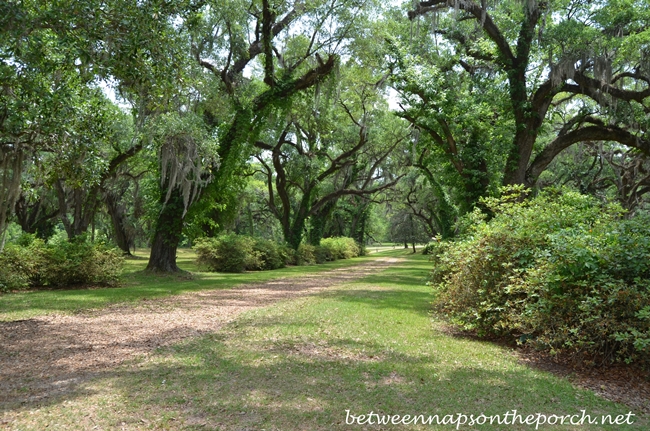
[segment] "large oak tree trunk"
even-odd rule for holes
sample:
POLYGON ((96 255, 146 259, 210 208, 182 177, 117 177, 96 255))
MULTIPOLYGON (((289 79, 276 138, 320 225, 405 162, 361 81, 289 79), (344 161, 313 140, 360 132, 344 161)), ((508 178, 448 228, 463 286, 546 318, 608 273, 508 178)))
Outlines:
POLYGON ((131 248, 134 242, 132 237, 128 231, 128 223, 123 206, 119 202, 119 197, 112 193, 106 193, 106 202, 107 210, 110 216, 114 232, 114 239, 118 247, 123 251, 125 255, 131 255, 131 248))
MULTIPOLYGON (((184 216, 184 209, 182 196, 178 188, 174 188, 168 201, 163 203, 163 207, 156 223, 155 231, 151 249, 150 258, 146 270, 154 272, 179 272, 180 270, 176 263, 176 256, 177 248, 181 238, 184 216)), ((163 202, 164 202, 165 193, 161 193, 163 202)))
POLYGON ((521 184, 529 186, 526 176, 528 167, 532 152, 537 136, 537 130, 530 130, 529 125, 525 125, 522 132, 517 133, 515 137, 515 147, 510 153, 506 165, 503 181, 503 185, 510 185, 521 184))

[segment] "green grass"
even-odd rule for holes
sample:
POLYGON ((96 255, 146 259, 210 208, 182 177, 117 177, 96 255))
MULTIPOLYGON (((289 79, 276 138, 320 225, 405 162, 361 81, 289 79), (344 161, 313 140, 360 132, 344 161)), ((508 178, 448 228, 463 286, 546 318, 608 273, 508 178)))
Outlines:
MULTIPOLYGON (((576 389, 564 380, 520 364, 507 349, 485 342, 452 337, 439 330, 443 326, 429 315, 430 289, 423 284, 430 266, 425 256, 411 255, 402 263, 365 279, 309 297, 284 302, 246 313, 223 330, 157 352, 79 388, 78 392, 31 409, 26 407, 17 412, 16 429, 80 429, 96 427, 103 429, 333 430, 364 429, 416 429, 453 430, 455 426, 366 426, 345 424, 347 410, 356 415, 371 412, 389 414, 503 414, 514 409, 523 414, 580 414, 581 409, 591 416, 627 414, 630 409, 600 399, 590 392, 576 389)), ((560 425, 540 427, 549 430, 649 429, 648 417, 638 418, 633 426, 560 425)), ((463 429, 498 430, 531 430, 534 426, 483 426, 463 429)))
MULTIPOLYGON (((41 290, 0 295, 0 321, 9 321, 29 318, 41 315, 56 313, 73 313, 86 310, 103 308, 112 304, 135 301, 179 294, 196 290, 230 288, 239 284, 261 282, 276 278, 299 276, 358 264, 374 257, 370 256, 332 262, 320 265, 290 267, 271 271, 263 271, 234 274, 200 272, 195 262, 196 254, 190 249, 179 249, 176 262, 181 269, 192 272, 191 276, 187 274, 176 276, 165 276, 143 273, 148 261, 148 252, 139 251, 134 258, 126 259, 123 274, 123 279, 120 287, 108 288, 41 290)), ((399 255, 404 254, 403 248, 381 252, 381 256, 399 255)))

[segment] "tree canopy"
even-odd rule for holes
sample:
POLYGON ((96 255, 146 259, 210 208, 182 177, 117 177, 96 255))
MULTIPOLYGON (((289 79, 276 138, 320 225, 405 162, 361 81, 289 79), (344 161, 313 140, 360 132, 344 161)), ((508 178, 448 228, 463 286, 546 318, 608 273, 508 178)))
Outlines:
POLYGON ((459 231, 457 222, 505 185, 524 185, 534 191, 561 184, 606 200, 617 200, 632 215, 647 211, 650 101, 650 10, 643 0, 526 0, 434 0, 386 5, 373 0, 259 0, 35 1, 8 1, 0 4, 0 233, 16 239, 16 229, 45 239, 65 230, 67 239, 87 236, 113 244, 128 254, 135 246, 151 248, 149 271, 176 271, 176 249, 199 238, 232 231, 284 242, 296 250, 303 244, 318 245, 324 237, 349 236, 362 245, 370 241, 425 241, 435 236, 452 237, 459 231))

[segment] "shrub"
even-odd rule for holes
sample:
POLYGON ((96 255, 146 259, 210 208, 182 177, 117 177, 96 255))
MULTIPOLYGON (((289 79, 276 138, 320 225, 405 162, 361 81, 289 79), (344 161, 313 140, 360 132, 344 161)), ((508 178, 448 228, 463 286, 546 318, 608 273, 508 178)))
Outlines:
POLYGON ((8 244, 0 255, 0 292, 4 292, 29 288, 31 284, 30 282, 35 276, 35 272, 37 267, 35 259, 30 259, 31 254, 27 248, 16 245, 8 244))
POLYGON ((308 244, 300 244, 295 254, 296 264, 299 265, 311 265, 316 263, 316 247, 312 245, 308 244))
POLYGON ((314 246, 302 243, 296 251, 285 244, 280 245, 272 241, 233 234, 226 234, 215 238, 203 238, 195 241, 194 249, 198 256, 198 264, 205 267, 210 271, 229 272, 241 272, 245 270, 268 270, 281 268, 289 264, 306 265, 339 259, 345 259, 359 255, 359 248, 351 238, 331 238, 323 240, 321 246, 314 246))
POLYGON ((549 190, 530 200, 520 201, 516 199, 516 189, 501 199, 492 199, 485 202, 494 214, 493 220, 477 222, 460 241, 444 242, 431 248, 434 265, 431 281, 436 291, 435 305, 455 322, 482 335, 514 338, 550 352, 569 356, 583 362, 635 361, 648 356, 650 343, 650 320, 647 316, 650 305, 650 227, 645 220, 622 220, 620 208, 614 205, 603 206, 593 199, 573 192, 549 190))
POLYGON ((208 238, 196 239, 194 247, 197 253, 199 265, 206 266, 210 271, 225 272, 242 272, 246 269, 258 265, 254 256, 254 240, 250 237, 238 235, 232 233, 213 238, 208 238))
POLYGON ((315 246, 314 251, 315 262, 318 264, 322 264, 326 262, 335 260, 335 259, 332 247, 320 245, 319 246, 315 246))
POLYGON ((209 271, 226 272, 242 272, 246 270, 270 270, 284 267, 289 263, 295 262, 295 252, 286 245, 279 245, 273 241, 228 233, 215 238, 200 238, 195 241, 194 249, 198 256, 197 260, 199 265, 206 267, 209 271))
POLYGON ((254 239, 253 246, 253 257, 247 269, 256 270, 271 270, 286 267, 286 256, 281 253, 281 247, 273 241, 261 239, 254 239))
POLYGON ((59 241, 46 244, 41 239, 33 239, 19 243, 28 245, 9 244, 0 255, 0 290, 7 291, 43 286, 60 287, 84 284, 114 285, 118 282, 124 260, 118 251, 99 244, 90 243, 82 236, 69 241, 59 241))
POLYGON ((441 245, 441 244, 440 240, 433 240, 433 241, 426 244, 422 251, 423 256, 424 255, 435 255, 439 253, 439 249, 441 245))
POLYGON ((287 244, 280 244, 278 247, 279 254, 285 265, 297 265, 297 251, 292 248, 287 244))
POLYGON ((650 320, 645 310, 650 310, 650 227, 647 220, 617 220, 608 224, 597 224, 590 229, 564 230, 550 236, 550 244, 546 252, 539 255, 537 267, 530 271, 527 278, 522 285, 527 295, 536 299, 526 304, 525 310, 531 317, 522 322, 520 331, 538 335, 530 340, 536 347, 555 352, 569 353, 578 361, 587 363, 621 361, 631 362, 650 359, 650 320))
POLYGON ((321 240, 320 245, 327 260, 347 259, 359 256, 360 250, 354 239, 346 237, 334 237, 321 240))

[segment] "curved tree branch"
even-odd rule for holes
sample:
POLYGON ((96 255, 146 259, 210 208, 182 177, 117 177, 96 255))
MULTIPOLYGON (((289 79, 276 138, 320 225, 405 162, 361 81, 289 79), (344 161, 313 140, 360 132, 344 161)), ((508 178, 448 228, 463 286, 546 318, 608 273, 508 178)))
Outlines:
POLYGON ((578 142, 595 141, 613 141, 630 147, 639 149, 645 154, 650 155, 650 141, 644 140, 633 134, 621 128, 613 126, 597 125, 592 125, 571 131, 563 135, 559 136, 542 150, 533 161, 527 170, 526 175, 526 180, 529 185, 533 185, 539 176, 559 153, 570 146, 578 142))

